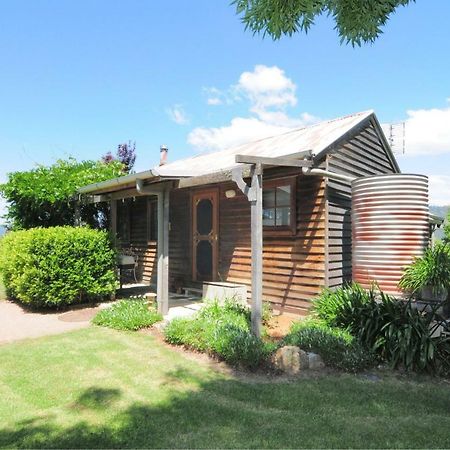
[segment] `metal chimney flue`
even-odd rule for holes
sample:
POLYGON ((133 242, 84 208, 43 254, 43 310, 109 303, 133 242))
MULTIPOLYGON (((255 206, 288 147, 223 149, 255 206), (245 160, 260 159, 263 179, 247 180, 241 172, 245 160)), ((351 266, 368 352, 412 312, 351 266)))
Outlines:
POLYGON ((168 147, 165 145, 161 145, 160 148, 160 161, 159 165, 161 166, 166 164, 167 163, 168 153, 168 147))

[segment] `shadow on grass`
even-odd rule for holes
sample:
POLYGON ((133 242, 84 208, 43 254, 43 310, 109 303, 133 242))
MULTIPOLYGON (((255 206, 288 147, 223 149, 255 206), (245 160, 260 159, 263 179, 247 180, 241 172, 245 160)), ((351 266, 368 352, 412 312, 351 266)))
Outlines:
POLYGON ((77 400, 74 404, 74 408, 82 408, 99 409, 103 408, 110 407, 114 401, 118 399, 121 395, 121 391, 117 389, 108 389, 95 387, 91 387, 84 391, 84 392, 77 400))
POLYGON ((387 382, 375 383, 353 377, 332 377, 287 383, 245 383, 241 381, 224 379, 205 381, 189 371, 176 369, 167 373, 163 385, 169 385, 168 396, 151 403, 152 399, 134 403, 122 410, 116 410, 116 400, 123 399, 124 393, 118 390, 92 386, 81 394, 75 404, 99 414, 102 420, 82 420, 62 426, 55 416, 38 415, 30 420, 19 422, 12 428, 0 429, 0 447, 53 448, 251 448, 350 447, 356 448, 381 447, 450 447, 450 436, 446 431, 450 426, 449 409, 450 391, 441 385, 409 383, 387 382), (187 391, 178 387, 187 381, 191 388, 187 391))

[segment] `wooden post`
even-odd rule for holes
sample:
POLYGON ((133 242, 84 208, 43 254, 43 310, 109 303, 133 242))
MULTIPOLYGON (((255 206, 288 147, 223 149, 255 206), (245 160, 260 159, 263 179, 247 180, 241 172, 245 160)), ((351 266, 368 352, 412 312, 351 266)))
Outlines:
POLYGON ((261 333, 262 311, 262 285, 263 241, 263 234, 262 213, 263 209, 262 200, 262 183, 263 167, 261 163, 253 165, 251 186, 249 187, 243 179, 243 171, 241 167, 234 169, 232 174, 232 178, 250 202, 251 208, 251 261, 252 283, 251 318, 252 331, 255 336, 260 337, 261 333))
POLYGON ((157 196, 157 252, 158 259, 157 266, 157 298, 158 312, 162 314, 163 292, 163 261, 164 253, 163 249, 164 245, 164 224, 163 218, 164 206, 163 201, 164 203, 163 193, 158 193, 157 196))
POLYGON ((251 264, 252 272, 252 300, 251 321, 252 331, 255 336, 260 337, 261 333, 262 313, 262 268, 263 248, 262 201, 262 165, 258 163, 255 167, 252 177, 251 189, 253 190, 253 199, 251 202, 251 252, 252 260, 251 264))
POLYGON ((163 247, 164 251, 163 258, 163 266, 162 293, 161 312, 164 316, 168 313, 169 307, 169 236, 170 228, 169 215, 169 211, 170 190, 164 190, 163 195, 163 226, 164 230, 163 247))
POLYGON ((231 178, 248 199, 251 204, 251 253, 252 261, 251 265, 252 271, 252 309, 251 313, 252 331, 255 335, 259 337, 261 333, 262 311, 263 246, 263 226, 262 215, 263 211, 262 198, 263 188, 262 183, 263 165, 276 166, 305 167, 313 168, 313 162, 311 160, 313 156, 313 152, 309 150, 279 158, 273 158, 260 156, 242 155, 235 155, 235 162, 241 164, 231 170, 231 178), (251 186, 248 186, 244 180, 244 165, 250 165, 253 169, 251 186))
POLYGON ((158 234, 157 251, 158 255, 157 274, 157 296, 158 312, 163 315, 167 314, 169 309, 168 300, 168 269, 169 259, 168 255, 169 239, 169 190, 165 190, 157 194, 158 202, 158 234))

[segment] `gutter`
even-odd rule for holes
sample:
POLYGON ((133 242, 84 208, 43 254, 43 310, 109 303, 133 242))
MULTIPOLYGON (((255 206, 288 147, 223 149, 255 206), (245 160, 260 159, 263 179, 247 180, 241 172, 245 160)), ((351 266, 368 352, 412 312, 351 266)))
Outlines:
POLYGON ((94 191, 112 188, 135 182, 139 179, 143 179, 154 178, 158 176, 153 169, 149 170, 112 179, 101 182, 91 184, 80 188, 78 191, 79 194, 86 194, 94 191))

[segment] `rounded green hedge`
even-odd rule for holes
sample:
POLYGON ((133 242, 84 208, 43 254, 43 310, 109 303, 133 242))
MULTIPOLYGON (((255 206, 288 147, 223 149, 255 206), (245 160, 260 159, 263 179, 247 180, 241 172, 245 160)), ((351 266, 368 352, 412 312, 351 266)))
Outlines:
POLYGON ((37 228, 9 233, 0 240, 0 269, 7 292, 9 296, 31 306, 40 307, 55 307, 100 299, 112 294, 116 287, 115 254, 107 232, 78 227, 54 227, 50 228, 37 228))

